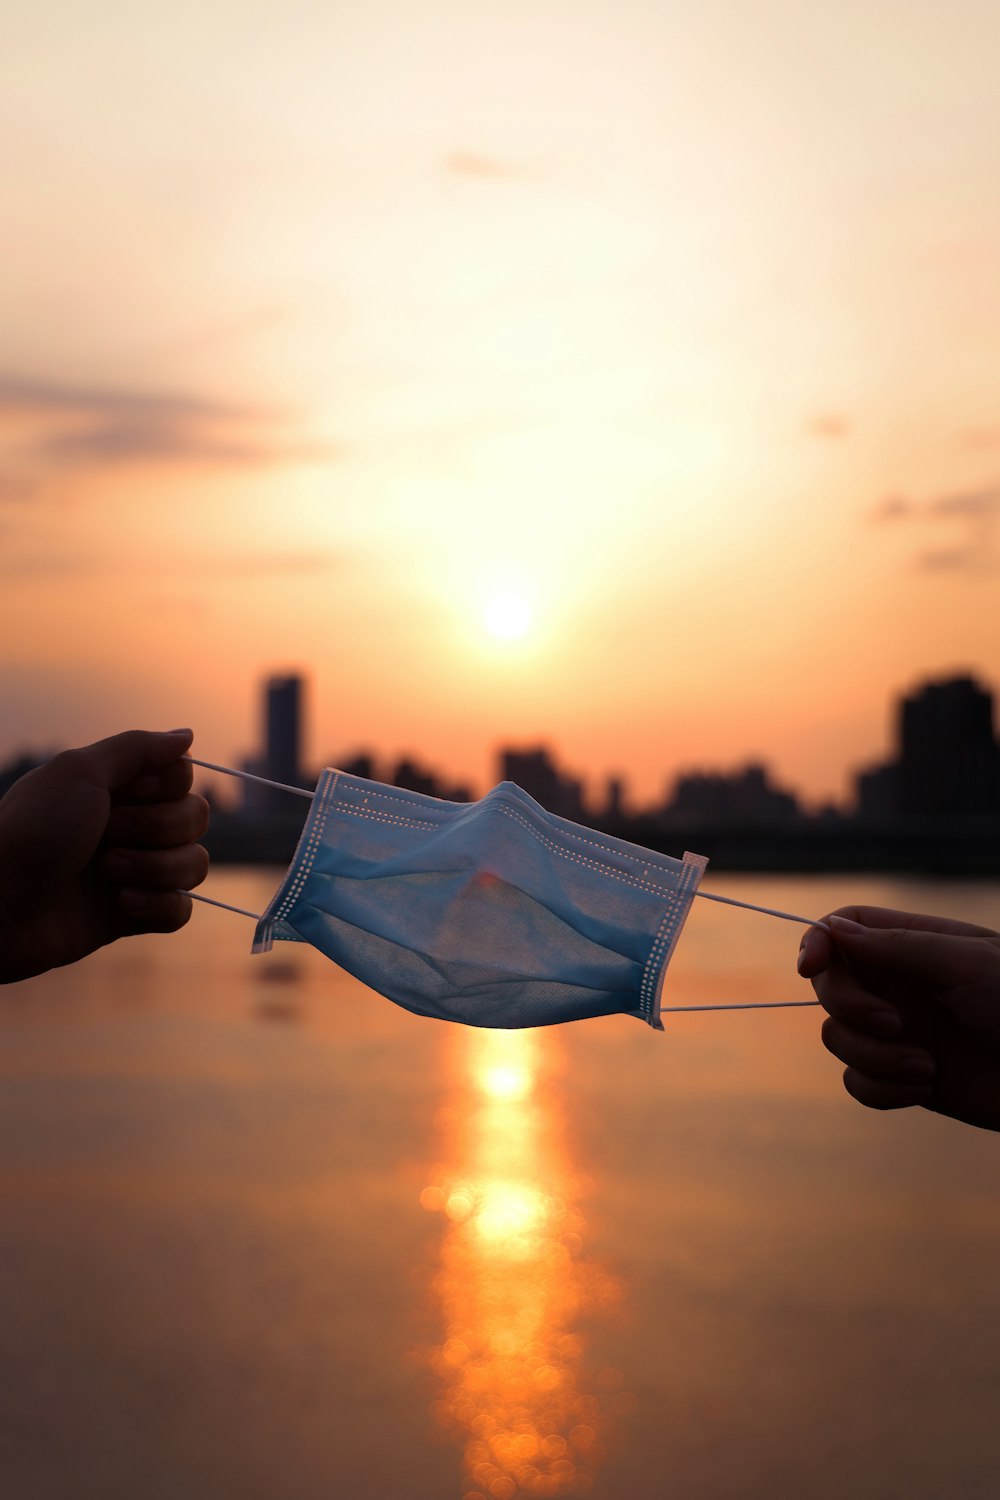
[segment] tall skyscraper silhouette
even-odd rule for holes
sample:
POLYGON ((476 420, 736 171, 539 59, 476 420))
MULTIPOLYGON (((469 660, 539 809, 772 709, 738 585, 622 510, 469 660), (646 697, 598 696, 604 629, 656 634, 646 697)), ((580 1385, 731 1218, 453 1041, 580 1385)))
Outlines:
POLYGON ((301 753, 302 745, 301 725, 304 688, 304 681, 299 675, 272 676, 265 685, 265 722, 264 729, 266 774, 269 779, 298 786, 302 775, 301 753))
POLYGON ((994 734, 992 694, 968 676, 928 683, 901 701, 899 708, 898 812, 905 817, 973 817, 1000 812, 1000 754, 994 734))
MULTIPOLYGON (((255 775, 287 785, 302 786, 306 784, 302 763, 302 722, 306 681, 298 674, 274 675, 263 683, 262 704, 262 747, 257 754, 243 763, 243 768, 255 775)), ((287 793, 247 781, 243 786, 243 811, 251 817, 294 817, 296 800, 287 793)))

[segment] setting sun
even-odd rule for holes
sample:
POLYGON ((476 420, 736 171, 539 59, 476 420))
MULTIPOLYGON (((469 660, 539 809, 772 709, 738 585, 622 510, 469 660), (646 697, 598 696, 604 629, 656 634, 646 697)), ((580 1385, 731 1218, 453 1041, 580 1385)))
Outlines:
POLYGON ((523 596, 512 592, 503 592, 495 595, 488 601, 484 613, 486 628, 497 638, 510 640, 522 637, 530 627, 532 615, 531 608, 523 596))

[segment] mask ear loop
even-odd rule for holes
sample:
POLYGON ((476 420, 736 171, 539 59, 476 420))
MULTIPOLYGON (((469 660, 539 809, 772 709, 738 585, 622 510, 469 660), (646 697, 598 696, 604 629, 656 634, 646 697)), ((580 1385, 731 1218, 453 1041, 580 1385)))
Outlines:
MULTIPOLYGON (((274 781, 255 774, 184 755, 183 759, 202 768, 239 778, 312 800, 314 791, 274 781)), ((712 893, 696 891, 694 896, 753 911, 810 927, 818 927, 832 935, 830 927, 823 922, 712 893)), ((661 1013, 674 1013, 772 1008, 790 1008, 813 1007, 819 1004, 819 1000, 687 1006, 661 1006, 661 1013)), ((193 891, 180 892, 201 903, 260 921, 260 914, 210 898, 193 891)))

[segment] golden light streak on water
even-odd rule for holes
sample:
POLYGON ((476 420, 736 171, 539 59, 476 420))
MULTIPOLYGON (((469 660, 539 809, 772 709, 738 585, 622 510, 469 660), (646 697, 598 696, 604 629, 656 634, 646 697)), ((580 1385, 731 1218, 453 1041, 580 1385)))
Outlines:
POLYGON ((555 1078, 558 1042, 554 1032, 457 1031, 452 1053, 453 1097, 442 1113, 443 1165, 420 1195, 424 1207, 444 1217, 439 1273, 434 1284, 443 1320, 443 1340, 427 1356, 440 1384, 432 1415, 462 1445, 464 1500, 504 1500, 589 1493, 614 1414, 626 1412, 620 1372, 589 1369, 585 1333, 587 1322, 619 1301, 621 1284, 585 1253, 586 1224, 579 1205, 582 1184, 567 1155, 555 1078))

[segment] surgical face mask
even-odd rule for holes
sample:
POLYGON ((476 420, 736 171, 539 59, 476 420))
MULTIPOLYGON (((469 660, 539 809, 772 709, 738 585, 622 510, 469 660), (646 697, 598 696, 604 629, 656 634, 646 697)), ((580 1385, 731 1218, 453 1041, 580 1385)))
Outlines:
POLYGON ((692 853, 678 860, 608 836, 550 814, 513 783, 502 783, 477 804, 450 803, 327 768, 313 793, 189 756, 193 764, 310 799, 311 806, 292 864, 263 916, 191 891, 192 898, 255 919, 254 953, 267 952, 275 939, 310 943, 371 987, 415 1013, 486 1027, 530 1027, 614 1013, 632 1014, 660 1031, 662 1011, 734 1010, 814 1006, 817 1000, 660 1006, 664 975, 694 896, 801 924, 824 926, 801 916, 697 889, 708 860, 692 853))
POLYGON ((547 812, 513 783, 502 783, 476 804, 450 803, 329 769, 323 772, 292 864, 257 927, 253 952, 267 952, 274 939, 309 942, 369 986, 415 1013, 478 1026, 506 1028, 543 1025, 614 1013, 631 1014, 658 1029, 663 978, 706 863, 697 854, 675 859, 584 828, 547 812))

